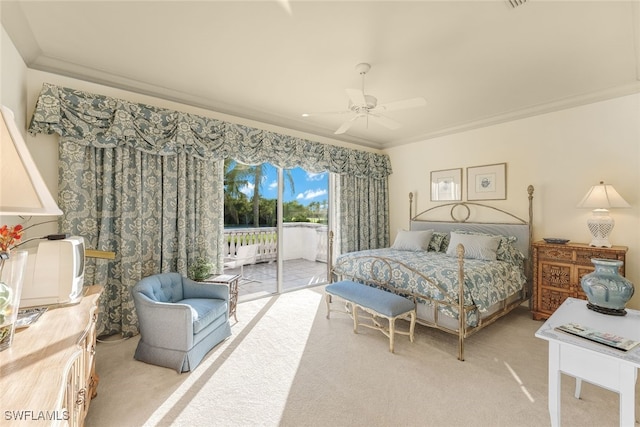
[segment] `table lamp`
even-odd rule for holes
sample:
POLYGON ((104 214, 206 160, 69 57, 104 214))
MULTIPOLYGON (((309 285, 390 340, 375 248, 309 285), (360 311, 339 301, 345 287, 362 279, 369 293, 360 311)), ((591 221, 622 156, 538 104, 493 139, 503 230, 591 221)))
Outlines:
POLYGON ((2 105, 1 109, 0 140, 0 216, 7 215, 33 216, 38 215, 63 215, 61 211, 48 190, 32 158, 24 140, 15 122, 14 113, 8 108, 2 105))
POLYGON ((608 237, 614 227, 614 220, 609 214, 608 208, 629 208, 631 207, 619 194, 612 185, 605 185, 602 180, 598 185, 592 186, 582 200, 578 203, 577 207, 582 208, 593 208, 593 216, 588 219, 587 224, 592 236, 592 240, 589 246, 600 247, 611 247, 608 237))
MULTIPOLYGON (((16 124, 13 112, 5 106, 0 106, 0 216, 9 215, 14 216, 61 215, 62 211, 58 207, 48 190, 32 158, 24 140, 16 124)), ((19 240, 22 232, 15 227, 9 229, 1 226, 0 241, 0 288, 0 351, 9 347, 13 339, 17 317, 21 291, 27 263, 27 251, 11 251, 14 241, 19 240)))

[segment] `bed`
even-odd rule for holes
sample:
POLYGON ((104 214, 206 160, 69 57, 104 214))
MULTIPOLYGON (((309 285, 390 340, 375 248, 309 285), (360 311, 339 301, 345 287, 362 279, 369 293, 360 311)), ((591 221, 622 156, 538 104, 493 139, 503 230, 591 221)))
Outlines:
POLYGON ((413 195, 409 194, 409 230, 399 230, 392 247, 346 253, 338 256, 331 266, 331 277, 335 280, 349 279, 393 292, 411 299, 417 304, 417 323, 458 335, 458 360, 464 360, 464 339, 492 323, 529 299, 531 294, 531 255, 533 185, 527 188, 529 219, 525 220, 508 212, 486 204, 471 202, 456 202, 439 205, 413 215, 413 195))

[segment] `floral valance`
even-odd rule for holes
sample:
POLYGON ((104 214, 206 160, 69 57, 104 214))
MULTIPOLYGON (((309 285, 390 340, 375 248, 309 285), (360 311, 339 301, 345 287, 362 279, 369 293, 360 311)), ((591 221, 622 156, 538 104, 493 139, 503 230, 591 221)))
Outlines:
POLYGON ((312 172, 328 171, 340 174, 378 179, 385 179, 392 171, 389 157, 385 155, 335 146, 187 113, 132 102, 44 83, 29 129, 29 133, 56 133, 78 144, 105 148, 128 144, 142 151, 159 155, 174 155, 183 152, 198 158, 233 158, 247 164, 269 163, 282 168, 301 167, 312 172))

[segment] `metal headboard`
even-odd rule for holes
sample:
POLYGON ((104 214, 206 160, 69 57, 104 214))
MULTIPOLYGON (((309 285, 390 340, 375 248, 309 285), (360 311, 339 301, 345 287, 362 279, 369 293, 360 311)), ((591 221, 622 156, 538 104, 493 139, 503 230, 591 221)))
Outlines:
POLYGON ((486 204, 474 202, 453 202, 435 206, 413 215, 413 193, 409 193, 409 217, 411 230, 422 230, 431 229, 435 231, 448 233, 454 230, 460 230, 480 232, 508 236, 515 236, 517 240, 514 245, 529 259, 531 252, 533 213, 532 207, 534 187, 530 184, 527 188, 529 208, 529 221, 523 219, 507 211, 486 204), (500 222, 483 220, 475 221, 470 221, 471 215, 483 217, 478 211, 486 214, 488 211, 490 216, 496 214, 502 218, 500 222), (440 219, 448 211, 449 219, 440 219))

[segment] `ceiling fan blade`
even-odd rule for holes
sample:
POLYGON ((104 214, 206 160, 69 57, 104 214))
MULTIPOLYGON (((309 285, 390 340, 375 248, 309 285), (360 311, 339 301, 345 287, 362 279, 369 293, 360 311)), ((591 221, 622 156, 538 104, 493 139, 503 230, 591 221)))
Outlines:
POLYGON ((390 111, 404 109, 420 107, 427 105, 427 100, 421 97, 417 97, 393 102, 378 105, 375 109, 375 111, 390 111))
POLYGON ((371 118, 376 122, 385 127, 393 130, 398 129, 403 126, 402 125, 402 124, 394 120, 387 118, 387 117, 376 114, 370 113, 371 118))
POLYGON ((347 89, 345 90, 350 100, 353 105, 362 106, 366 106, 367 104, 363 91, 358 89, 347 89))
POLYGON ((362 117, 365 115, 359 114, 358 114, 342 124, 334 133, 335 134, 342 134, 346 132, 352 126, 356 119, 360 118, 358 117, 362 117))
POLYGON ((348 110, 344 110, 342 111, 336 111, 316 112, 302 113, 302 117, 327 116, 325 115, 342 115, 350 113, 352 113, 352 111, 348 110))

